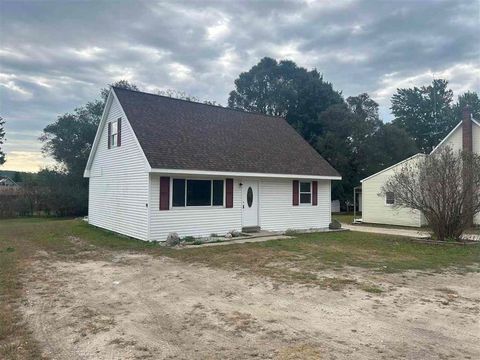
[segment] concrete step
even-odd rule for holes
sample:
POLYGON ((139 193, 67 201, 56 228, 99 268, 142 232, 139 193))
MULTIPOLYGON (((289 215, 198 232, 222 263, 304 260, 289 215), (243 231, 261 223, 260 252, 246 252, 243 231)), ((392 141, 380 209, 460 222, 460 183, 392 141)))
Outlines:
POLYGON ((254 233, 259 232, 261 228, 259 227, 261 226, 247 226, 242 228, 242 232, 247 233, 254 233))

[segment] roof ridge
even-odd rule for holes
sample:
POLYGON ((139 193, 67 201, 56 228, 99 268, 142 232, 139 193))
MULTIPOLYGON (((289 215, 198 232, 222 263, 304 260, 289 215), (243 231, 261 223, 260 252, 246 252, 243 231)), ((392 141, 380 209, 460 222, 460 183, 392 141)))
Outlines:
POLYGON ((228 107, 228 106, 217 105, 200 102, 189 100, 172 97, 164 95, 156 94, 138 90, 128 89, 120 87, 114 86, 110 87, 116 90, 128 91, 147 95, 173 100, 201 105, 227 110, 239 112, 247 114, 257 115, 271 118, 278 119, 286 121, 284 117, 266 114, 259 112, 248 111, 240 109, 228 107))

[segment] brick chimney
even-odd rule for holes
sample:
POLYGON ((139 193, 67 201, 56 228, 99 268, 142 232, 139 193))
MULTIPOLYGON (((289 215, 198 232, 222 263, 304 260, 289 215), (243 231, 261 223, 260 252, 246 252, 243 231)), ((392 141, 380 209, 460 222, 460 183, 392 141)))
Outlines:
POLYGON ((463 137, 462 141, 463 145, 463 151, 466 151, 472 153, 473 151, 473 122, 471 118, 471 110, 469 106, 468 105, 464 107, 462 115, 462 127, 463 137))
MULTIPOLYGON (((462 114, 462 137, 463 151, 472 154, 473 152, 473 123, 471 115, 471 110, 468 105, 464 107, 462 114)), ((466 211, 467 223, 468 226, 473 226, 473 211, 470 210, 472 206, 473 191, 471 181, 472 174, 471 173, 471 169, 465 167, 463 175, 465 184, 470 187, 469 191, 470 197, 466 199, 465 205, 467 209, 466 211)))

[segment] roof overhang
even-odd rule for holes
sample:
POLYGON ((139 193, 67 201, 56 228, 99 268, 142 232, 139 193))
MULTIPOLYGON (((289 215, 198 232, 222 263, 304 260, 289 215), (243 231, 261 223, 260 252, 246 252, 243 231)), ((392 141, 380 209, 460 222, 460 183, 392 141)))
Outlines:
POLYGON ((368 177, 361 180, 359 181, 362 183, 365 181, 370 179, 380 174, 400 165, 413 159, 417 157, 424 157, 427 155, 422 153, 418 153, 402 161, 391 166, 376 173, 371 175, 368 177))
POLYGON ((272 178, 295 179, 305 179, 328 180, 340 180, 343 178, 340 176, 329 176, 313 175, 291 174, 282 174, 260 173, 238 172, 213 171, 203 170, 174 169, 151 169, 150 173, 157 173, 177 175, 193 175, 216 176, 239 177, 266 178, 272 178))

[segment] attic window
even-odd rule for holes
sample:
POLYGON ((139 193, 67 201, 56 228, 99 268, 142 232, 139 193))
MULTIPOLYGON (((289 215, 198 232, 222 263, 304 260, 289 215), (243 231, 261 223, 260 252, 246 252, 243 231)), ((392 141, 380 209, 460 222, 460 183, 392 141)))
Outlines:
POLYGON ((386 192, 386 194, 385 201, 386 205, 394 205, 395 203, 395 196, 394 192, 386 192))
POLYGON ((111 147, 115 147, 118 146, 118 121, 113 121, 115 122, 111 122, 111 126, 110 143, 111 147))

